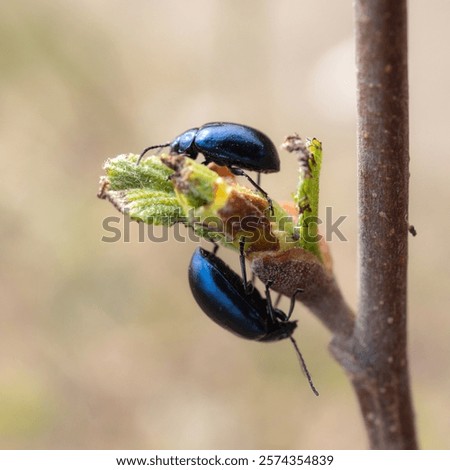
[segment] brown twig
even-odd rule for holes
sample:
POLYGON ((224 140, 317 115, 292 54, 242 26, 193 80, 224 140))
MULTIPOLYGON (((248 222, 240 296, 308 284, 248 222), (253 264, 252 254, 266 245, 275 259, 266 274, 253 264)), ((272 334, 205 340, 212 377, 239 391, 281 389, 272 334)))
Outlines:
POLYGON ((406 323, 408 208, 409 153, 408 148, 407 10, 406 0, 355 0, 356 30, 356 50, 358 74, 358 201, 360 225, 359 236, 359 297, 358 314, 353 335, 344 342, 334 341, 331 349, 350 375, 360 404, 372 449, 417 449, 408 370, 406 342, 406 323))

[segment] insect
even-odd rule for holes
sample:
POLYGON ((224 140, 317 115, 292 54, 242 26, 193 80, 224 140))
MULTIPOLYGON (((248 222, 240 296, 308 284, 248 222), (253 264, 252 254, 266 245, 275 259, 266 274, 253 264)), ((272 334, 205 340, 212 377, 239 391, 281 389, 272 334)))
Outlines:
POLYGON ((302 367, 313 393, 318 397, 318 392, 314 385, 310 374, 300 351, 292 335, 297 326, 297 321, 291 321, 290 317, 294 308, 297 291, 291 299, 290 309, 287 315, 272 305, 270 290, 270 282, 266 284, 265 292, 266 298, 264 299, 256 288, 249 294, 238 274, 213 253, 197 247, 191 259, 188 273, 191 290, 196 301, 205 314, 218 324, 232 333, 243 338, 263 342, 270 342, 289 338, 295 349, 302 367))
POLYGON ((277 150, 272 141, 263 133, 251 127, 239 124, 224 122, 211 122, 200 127, 187 130, 170 142, 145 148, 137 160, 137 165, 150 149, 169 147, 172 154, 185 154, 195 160, 200 152, 205 158, 205 163, 212 162, 229 168, 232 173, 238 176, 244 176, 256 189, 262 193, 269 203, 270 208, 273 213, 272 201, 259 184, 259 173, 279 172, 280 168, 280 162, 277 150), (258 183, 243 171, 248 170, 258 172, 258 183))

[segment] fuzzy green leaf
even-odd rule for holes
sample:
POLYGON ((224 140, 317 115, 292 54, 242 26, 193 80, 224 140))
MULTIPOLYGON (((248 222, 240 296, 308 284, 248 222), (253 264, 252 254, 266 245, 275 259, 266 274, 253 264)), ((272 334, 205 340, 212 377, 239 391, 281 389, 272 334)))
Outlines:
POLYGON ((172 184, 170 180, 173 170, 164 165, 159 157, 151 156, 143 160, 140 164, 136 165, 138 155, 121 155, 107 160, 104 166, 106 174, 102 181, 108 185, 107 191, 101 192, 100 196, 109 200, 122 212, 127 214, 134 220, 149 224, 170 226, 178 222, 184 222, 185 218, 172 184))
POLYGON ((111 190, 128 190, 136 188, 146 188, 162 192, 173 193, 173 186, 169 179, 173 171, 161 162, 161 158, 154 156, 146 157, 139 165, 135 165, 139 156, 132 154, 127 155, 120 155, 114 158, 108 159, 105 163, 104 168, 109 181, 111 190))
POLYGON ((322 143, 314 138, 312 139, 306 139, 306 144, 299 144, 295 150, 298 155, 300 167, 299 172, 299 183, 294 199, 297 204, 299 214, 298 223, 297 222, 300 238, 300 246, 304 249, 314 254, 320 259, 322 258, 319 243, 320 236, 318 231, 319 191, 319 183, 322 158, 322 143))

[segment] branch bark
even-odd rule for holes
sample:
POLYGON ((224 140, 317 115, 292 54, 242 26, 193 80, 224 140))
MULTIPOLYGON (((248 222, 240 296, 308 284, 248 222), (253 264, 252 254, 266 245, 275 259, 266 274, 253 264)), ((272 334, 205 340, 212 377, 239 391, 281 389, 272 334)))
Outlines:
POLYGON ((332 351, 350 375, 359 401, 372 449, 417 449, 407 361, 407 303, 407 264, 409 156, 407 52, 407 0, 355 0, 356 38, 356 58, 358 73, 358 204, 360 225, 359 236, 359 306, 353 335, 345 341, 333 341, 332 351))

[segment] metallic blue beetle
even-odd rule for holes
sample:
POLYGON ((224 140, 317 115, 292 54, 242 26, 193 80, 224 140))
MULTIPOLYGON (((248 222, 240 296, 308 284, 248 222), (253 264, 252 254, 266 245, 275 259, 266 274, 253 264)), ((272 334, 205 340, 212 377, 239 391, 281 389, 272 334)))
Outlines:
POLYGON ((270 294, 270 282, 266 286, 266 299, 262 297, 259 291, 255 289, 249 294, 240 277, 216 255, 201 248, 197 248, 194 253, 188 271, 191 290, 195 299, 202 310, 215 322, 232 333, 243 338, 264 342, 278 341, 286 338, 290 339, 296 351, 301 364, 313 392, 318 395, 317 391, 313 384, 312 379, 297 345, 292 336, 298 322, 289 320, 295 305, 295 294, 291 300, 291 304, 288 315, 278 309, 273 307, 270 294))
POLYGON ((279 172, 280 168, 280 161, 276 147, 266 135, 251 127, 239 124, 224 122, 212 122, 197 128, 190 129, 177 136, 173 141, 148 147, 142 152, 138 159, 137 164, 141 161, 142 157, 151 149, 170 147, 170 153, 177 154, 185 154, 195 160, 200 152, 204 155, 206 163, 211 162, 228 167, 233 174, 246 177, 250 183, 264 195, 272 208, 272 202, 267 193, 258 184, 242 170, 255 171, 259 173, 279 172))
POLYGON ((148 147, 140 154, 139 161, 150 149, 170 147, 170 153, 185 154, 194 160, 201 152, 205 157, 206 161, 211 161, 224 166, 265 173, 278 172, 280 168, 280 162, 277 150, 273 143, 265 134, 251 127, 239 124, 224 122, 212 122, 197 128, 190 129, 177 136, 173 141, 148 147))

